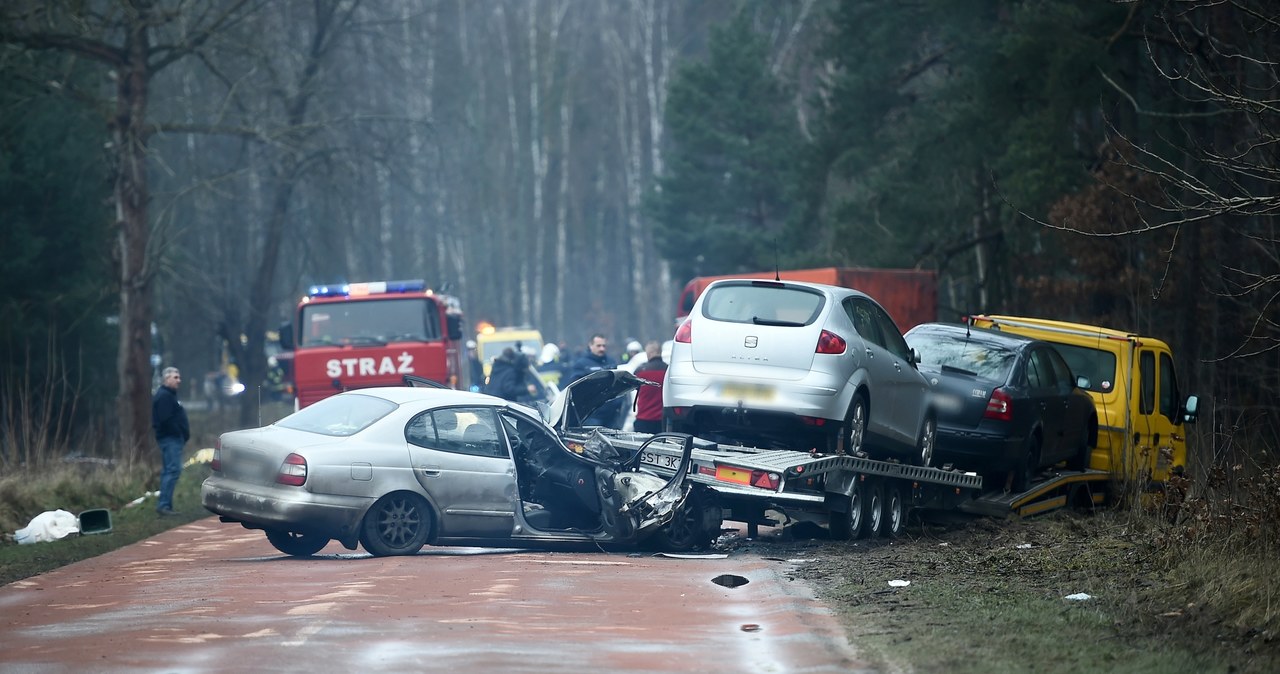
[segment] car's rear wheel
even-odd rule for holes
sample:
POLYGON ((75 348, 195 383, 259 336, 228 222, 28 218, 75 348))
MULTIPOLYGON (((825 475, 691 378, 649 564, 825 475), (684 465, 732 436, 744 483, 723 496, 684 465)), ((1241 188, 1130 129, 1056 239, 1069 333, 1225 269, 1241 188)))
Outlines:
POLYGON ((1033 434, 1026 443, 1026 449, 1014 471, 1012 490, 1016 493, 1024 492, 1029 489, 1039 471, 1041 448, 1039 437, 1033 434))
POLYGON ((1068 462, 1068 468, 1072 470, 1083 471, 1088 469, 1091 460, 1092 448, 1090 441, 1090 429, 1086 425, 1081 431, 1076 452, 1068 462))
POLYGON ((925 467, 931 467, 936 444, 937 426, 936 419, 930 414, 922 422, 917 441, 916 451, 912 458, 914 464, 925 467))
POLYGON ((865 451, 866 437, 867 432, 869 408, 865 397, 860 393, 855 395, 850 407, 844 429, 844 438, 845 444, 844 453, 851 456, 865 451))
POLYGON ((897 484, 889 484, 885 486, 883 500, 882 521, 880 531, 882 537, 895 537, 899 535, 905 525, 906 511, 901 489, 897 484))
POLYGON ((268 541, 279 551, 290 556, 312 556, 321 550, 329 543, 330 538, 316 534, 305 534, 280 530, 269 529, 265 531, 268 541))
POLYGON ((360 539, 362 545, 372 556, 414 555, 425 545, 431 532, 432 520, 429 506, 424 499, 414 494, 402 492, 385 495, 371 507, 362 521, 360 539))

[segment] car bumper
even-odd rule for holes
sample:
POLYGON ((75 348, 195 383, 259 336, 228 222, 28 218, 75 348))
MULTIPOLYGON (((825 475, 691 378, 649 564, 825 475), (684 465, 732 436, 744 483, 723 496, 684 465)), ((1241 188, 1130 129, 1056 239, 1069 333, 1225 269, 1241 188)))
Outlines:
POLYGON ((273 485, 259 485, 212 475, 202 484, 201 497, 204 508, 222 517, 241 522, 252 528, 277 529, 300 533, 317 534, 345 541, 353 541, 357 538, 360 518, 374 500, 366 497, 354 497, 311 493, 302 488, 273 485))
POLYGON ((740 408, 756 412, 767 412, 839 420, 844 419, 852 394, 829 377, 816 375, 812 378, 792 381, 778 381, 747 379, 731 380, 703 375, 676 375, 669 372, 664 384, 664 407, 710 408, 731 410, 740 408))
POLYGON ((1022 438, 996 433, 967 429, 948 428, 940 424, 937 432, 936 443, 936 461, 954 463, 958 468, 970 470, 1008 470, 1017 466, 1024 450, 1024 443, 1022 438))

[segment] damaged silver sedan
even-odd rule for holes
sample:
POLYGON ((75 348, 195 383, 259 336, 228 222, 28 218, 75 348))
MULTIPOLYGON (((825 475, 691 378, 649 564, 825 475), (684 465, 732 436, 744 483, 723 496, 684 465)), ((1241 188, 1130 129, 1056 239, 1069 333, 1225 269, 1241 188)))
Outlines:
POLYGON ((671 479, 656 476, 639 463, 640 452, 624 453, 603 442, 573 452, 562 443, 550 421, 552 414, 579 411, 590 397, 597 404, 636 385, 630 381, 616 385, 610 373, 608 386, 593 385, 590 377, 573 401, 575 385, 561 392, 563 400, 539 414, 531 408, 482 394, 436 388, 376 388, 345 392, 315 404, 266 427, 222 434, 212 465, 213 473, 202 485, 202 504, 222 520, 264 531, 271 544, 286 555, 313 556, 334 539, 353 551, 359 545, 374 556, 412 555, 428 544, 504 545, 552 542, 589 542, 630 546, 650 542, 671 550, 688 550, 707 544, 719 530, 721 513, 708 489, 687 479, 693 440, 685 435, 682 465, 671 479))

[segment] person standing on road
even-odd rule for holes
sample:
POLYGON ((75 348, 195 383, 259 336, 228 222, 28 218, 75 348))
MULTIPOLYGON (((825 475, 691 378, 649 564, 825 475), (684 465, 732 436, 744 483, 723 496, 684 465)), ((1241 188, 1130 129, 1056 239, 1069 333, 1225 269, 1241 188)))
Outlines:
MULTIPOLYGON (((570 382, 575 381, 593 372, 605 369, 616 369, 619 363, 607 354, 608 341, 604 335, 597 333, 592 336, 588 343, 588 351, 573 361, 570 376, 570 382)), ((624 406, 625 397, 611 401, 601 406, 589 417, 583 421, 583 426, 601 426, 616 429, 621 428, 625 411, 624 406)))
POLYGON ((667 367, 661 356, 661 345, 654 340, 645 345, 646 358, 633 373, 638 377, 656 383, 658 386, 643 386, 636 391, 634 430, 643 433, 658 433, 662 431, 663 419, 662 385, 664 383, 667 367))
POLYGON ((181 472, 183 447, 190 437, 189 423, 185 410, 177 398, 177 391, 181 381, 180 371, 174 367, 166 367, 162 373, 162 383, 153 396, 152 407, 152 427, 162 455, 162 468, 157 513, 161 516, 179 515, 173 508, 173 494, 181 472))

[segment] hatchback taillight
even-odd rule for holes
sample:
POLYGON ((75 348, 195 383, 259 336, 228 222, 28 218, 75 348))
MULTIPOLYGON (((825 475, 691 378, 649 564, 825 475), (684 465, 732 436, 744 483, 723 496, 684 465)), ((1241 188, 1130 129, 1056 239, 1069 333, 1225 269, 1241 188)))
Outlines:
POLYGON ((984 413, 984 417, 1007 422, 1012 420, 1012 410, 1013 406, 1011 397, 1001 388, 997 388, 993 390, 984 413))
POLYGON ((820 335, 816 347, 815 352, 819 354, 839 355, 844 353, 847 345, 845 340, 839 336, 827 330, 823 330, 820 335))
POLYGON ((220 441, 219 446, 215 446, 210 464, 211 470, 215 472, 221 472, 220 441))
POLYGON ((307 478, 307 462, 303 457, 295 453, 290 453, 284 460, 280 467, 276 478, 276 482, 282 484, 292 486, 302 486, 305 482, 307 478))
POLYGON ((691 320, 687 319, 679 326, 674 337, 674 342, 685 343, 691 343, 691 320))

